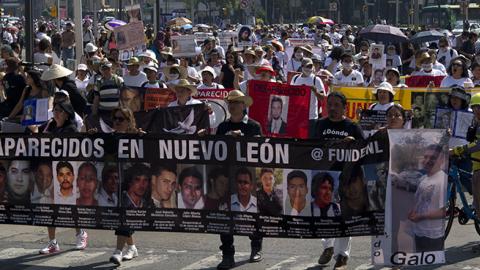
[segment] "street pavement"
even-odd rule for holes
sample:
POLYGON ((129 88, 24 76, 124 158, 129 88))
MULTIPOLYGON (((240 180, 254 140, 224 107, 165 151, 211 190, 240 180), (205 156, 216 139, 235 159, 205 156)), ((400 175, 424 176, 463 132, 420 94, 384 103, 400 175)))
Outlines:
MULTIPOLYGON (((61 252, 53 255, 38 255, 38 249, 46 244, 47 240, 46 228, 30 226, 8 225, 0 225, 0 270, 24 269, 33 270, 72 269, 79 270, 95 269, 100 270, 115 269, 115 266, 108 261, 115 245, 115 237, 113 231, 97 230, 88 230, 89 236, 89 247, 83 251, 74 251, 74 229, 57 228, 57 238, 60 244, 61 252)), ((132 261, 125 262, 117 269, 180 269, 184 270, 203 269, 214 269, 220 260, 221 256, 218 249, 220 243, 218 235, 202 234, 168 233, 152 232, 138 232, 134 234, 140 256, 132 261)), ((333 269, 333 260, 328 267, 322 268, 317 265, 318 255, 322 252, 320 240, 284 239, 264 238, 264 260, 259 263, 248 263, 250 249, 248 237, 236 237, 236 255, 237 269, 257 269, 274 270, 285 269, 296 270, 333 269)), ((476 245, 480 238, 476 233, 473 225, 460 225, 455 221, 452 231, 447 240, 446 247, 447 252, 446 256, 448 264, 431 267, 418 267, 417 269, 442 269, 480 270, 480 253, 472 253, 472 246, 476 245)), ((370 263, 371 237, 358 237, 353 239, 351 256, 348 269, 364 270, 369 269, 376 269, 370 263)))

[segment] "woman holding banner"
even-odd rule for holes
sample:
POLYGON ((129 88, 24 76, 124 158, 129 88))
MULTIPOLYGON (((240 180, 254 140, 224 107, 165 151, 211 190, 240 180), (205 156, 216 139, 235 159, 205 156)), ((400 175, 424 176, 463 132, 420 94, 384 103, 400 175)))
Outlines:
MULTIPOLYGON (((138 256, 138 251, 136 247, 134 242, 133 235, 134 231, 130 229, 120 228, 114 231, 117 236, 116 249, 110 258, 110 262, 120 266, 122 260, 130 260, 138 256), (123 251, 126 243, 127 249, 124 253, 123 251)), ((113 127, 114 132, 122 134, 128 133, 132 134, 141 134, 146 132, 136 128, 136 122, 133 114, 131 110, 127 108, 123 107, 118 107, 112 111, 113 127)))

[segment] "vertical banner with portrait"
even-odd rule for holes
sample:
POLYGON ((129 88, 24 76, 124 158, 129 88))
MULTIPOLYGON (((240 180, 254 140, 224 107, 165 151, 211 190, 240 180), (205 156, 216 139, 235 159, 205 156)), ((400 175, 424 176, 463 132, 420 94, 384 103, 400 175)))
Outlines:
POLYGON ((215 122, 211 123, 210 130, 214 135, 218 126, 223 122, 230 118, 230 115, 228 109, 228 105, 225 99, 228 95, 229 92, 234 89, 198 89, 198 93, 194 98, 198 99, 208 105, 213 110, 215 117, 215 122))
POLYGON ((44 98, 40 99, 26 99, 23 103, 23 112, 22 125, 24 126, 40 124, 46 122, 48 119, 48 98, 44 98))
POLYGON ((445 263, 444 241, 446 200, 447 196, 448 166, 448 136, 445 130, 425 130, 389 130, 390 152, 390 164, 389 168, 387 200, 385 222, 386 236, 375 238, 372 247, 372 259, 374 264, 390 266, 415 266, 445 263))
POLYGON ((249 117, 259 122, 262 127, 262 131, 265 136, 280 137, 303 138, 308 138, 308 120, 311 90, 309 86, 295 86, 279 83, 251 80, 248 84, 249 94, 253 99, 255 105, 249 109, 249 117))

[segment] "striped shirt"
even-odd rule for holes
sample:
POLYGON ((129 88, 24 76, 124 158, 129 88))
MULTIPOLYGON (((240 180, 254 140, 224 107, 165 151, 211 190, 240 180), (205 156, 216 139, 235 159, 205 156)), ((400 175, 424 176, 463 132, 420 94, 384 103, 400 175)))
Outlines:
POLYGON ((97 95, 99 95, 100 99, 99 106, 99 110, 107 111, 111 111, 119 106, 120 93, 120 89, 123 84, 123 79, 116 75, 112 75, 110 79, 100 78, 97 82, 97 86, 95 90, 97 95))

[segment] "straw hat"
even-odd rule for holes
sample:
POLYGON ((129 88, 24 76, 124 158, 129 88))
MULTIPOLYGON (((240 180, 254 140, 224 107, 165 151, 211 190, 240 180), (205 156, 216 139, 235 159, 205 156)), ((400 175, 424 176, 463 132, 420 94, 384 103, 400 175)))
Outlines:
POLYGON ((148 69, 149 70, 153 71, 157 73, 158 71, 157 65, 154 63, 150 62, 148 65, 143 68, 144 70, 144 71, 148 69))
POLYGON ((310 53, 308 54, 313 54, 312 47, 310 45, 306 45, 304 46, 300 46, 301 49, 305 52, 310 53))
POLYGON ((429 60, 431 62, 433 61, 433 57, 427 52, 423 52, 425 53, 422 53, 418 59, 416 59, 416 65, 417 67, 421 67, 422 62, 426 60, 429 60))
POLYGON ((62 66, 57 64, 53 64, 48 69, 44 71, 41 77, 41 78, 43 81, 47 81, 64 77, 71 75, 74 72, 62 66))
POLYGON ((230 101, 238 101, 242 102, 248 107, 252 105, 253 104, 253 100, 250 96, 246 96, 242 91, 238 90, 231 90, 225 99, 225 101, 229 102, 230 101))
POLYGON ((194 96, 198 93, 196 85, 190 83, 188 80, 184 79, 180 79, 177 84, 175 84, 173 85, 173 89, 176 93, 178 87, 181 87, 190 89, 192 92, 191 96, 194 96))
POLYGON ((128 61, 127 66, 136 65, 140 65, 140 62, 138 58, 136 57, 132 57, 129 59, 129 63, 128 61))
POLYGON ((174 65, 164 67, 163 70, 164 75, 168 78, 167 79, 171 80, 170 73, 171 73, 171 69, 177 69, 179 72, 179 79, 186 79, 187 77, 187 72, 186 68, 177 64, 172 64, 174 65))

